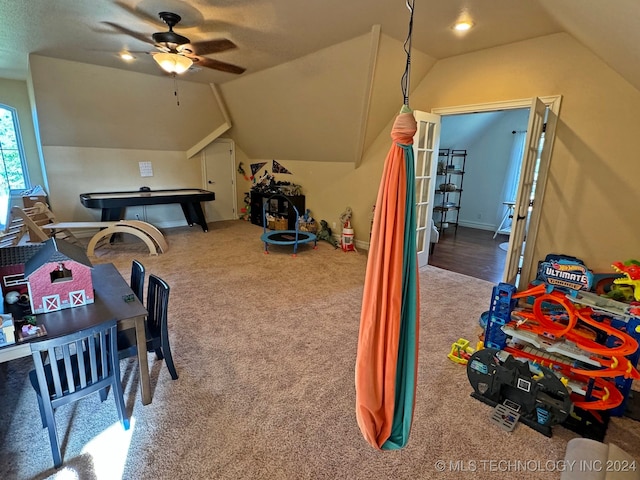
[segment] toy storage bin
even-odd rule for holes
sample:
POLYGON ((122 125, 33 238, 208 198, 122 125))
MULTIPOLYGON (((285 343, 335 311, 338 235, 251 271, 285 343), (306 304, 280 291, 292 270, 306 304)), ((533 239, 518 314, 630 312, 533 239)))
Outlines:
POLYGON ((274 229, 277 230, 287 230, 288 226, 288 222, 287 218, 281 217, 279 217, 275 219, 275 224, 274 229))
POLYGON ((300 231, 304 231, 314 233, 318 232, 317 231, 317 224, 315 221, 309 222, 300 221, 299 224, 298 228, 300 231))

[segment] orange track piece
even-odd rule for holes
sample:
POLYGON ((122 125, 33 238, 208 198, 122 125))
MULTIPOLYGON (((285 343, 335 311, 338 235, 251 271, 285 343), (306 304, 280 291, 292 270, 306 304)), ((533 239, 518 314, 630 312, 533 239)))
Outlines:
POLYGON ((531 296, 535 296, 543 294, 546 292, 546 287, 543 283, 534 287, 528 289, 521 292, 518 292, 512 295, 512 298, 516 299, 531 296))

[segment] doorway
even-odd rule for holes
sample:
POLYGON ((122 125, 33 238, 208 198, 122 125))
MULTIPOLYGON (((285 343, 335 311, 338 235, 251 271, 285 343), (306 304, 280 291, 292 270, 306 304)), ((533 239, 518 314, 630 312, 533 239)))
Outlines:
POLYGON ((513 223, 509 238, 507 254, 502 281, 513 284, 518 288, 521 281, 524 285, 531 277, 534 270, 533 246, 535 245, 540 219, 540 206, 544 198, 547 175, 561 100, 561 96, 555 96, 490 103, 485 104, 433 109, 432 112, 442 116, 460 114, 487 112, 499 112, 503 110, 524 109, 529 108, 529 116, 526 131, 525 142, 520 169, 521 173, 517 186, 515 199, 513 203, 513 223))
POLYGON ((466 150, 466 157, 463 190, 460 194, 460 205, 457 230, 452 227, 440 229, 439 243, 435 245, 429 264, 496 283, 501 281, 506 259, 511 221, 506 202, 514 202, 518 183, 526 130, 529 116, 529 108, 518 108, 493 111, 443 115, 441 119, 440 150, 466 150))
POLYGON ((234 142, 229 139, 217 139, 202 150, 203 188, 215 192, 215 198, 214 202, 205 202, 205 215, 207 222, 213 222, 236 219, 237 205, 235 179, 235 155, 234 142))

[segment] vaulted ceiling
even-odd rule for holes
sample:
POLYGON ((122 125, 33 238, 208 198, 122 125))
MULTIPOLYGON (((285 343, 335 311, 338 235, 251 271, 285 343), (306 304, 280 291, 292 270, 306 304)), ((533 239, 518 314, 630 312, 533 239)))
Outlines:
MULTIPOLYGON (((409 13, 404 0, 325 0, 312 2, 295 0, 101 0, 39 0, 19 1, 1 0, 0 5, 0 78, 26 79, 29 53, 156 75, 164 75, 148 53, 155 50, 151 40, 151 33, 165 31, 168 27, 157 17, 160 11, 176 12, 183 17, 174 30, 195 42, 225 38, 231 40, 238 48, 206 55, 212 59, 246 68, 247 75, 281 64, 365 33, 374 25, 380 25, 383 33, 403 42, 407 36, 409 13), (133 52, 135 60, 126 64, 117 54, 124 50, 133 52)), ((412 48, 439 59, 563 31, 576 38, 640 90, 640 29, 640 4, 635 0, 617 0, 613 2, 598 0, 502 0, 481 1, 460 0, 416 0, 413 28, 412 48), (466 36, 457 36, 450 28, 457 17, 468 15, 476 25, 466 36)), ((184 74, 184 81, 224 83, 234 79, 237 75, 196 66, 184 74)))

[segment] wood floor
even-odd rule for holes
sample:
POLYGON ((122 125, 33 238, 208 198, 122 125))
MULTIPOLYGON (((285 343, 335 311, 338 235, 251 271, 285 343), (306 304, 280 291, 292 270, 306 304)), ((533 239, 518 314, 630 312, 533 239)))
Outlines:
POLYGON ((429 257, 428 264, 441 268, 496 283, 501 282, 507 252, 498 247, 501 243, 508 242, 509 237, 505 235, 498 235, 493 239, 494 232, 490 231, 459 226, 456 235, 453 228, 445 229, 429 257))

